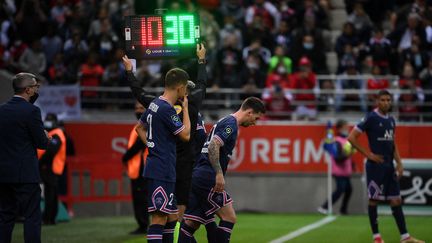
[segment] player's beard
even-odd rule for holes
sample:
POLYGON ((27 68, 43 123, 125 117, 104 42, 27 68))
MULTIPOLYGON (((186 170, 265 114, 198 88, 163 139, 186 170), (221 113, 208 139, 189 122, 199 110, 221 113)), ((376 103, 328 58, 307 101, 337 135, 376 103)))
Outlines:
POLYGON ((391 112, 392 110, 392 106, 391 105, 388 107, 382 107, 385 109, 380 109, 381 111, 382 112, 386 114, 391 112))
POLYGON ((240 124, 242 125, 240 126, 247 127, 248 127, 252 125, 250 122, 244 122, 240 124))
POLYGON ((387 111, 389 113, 393 111, 393 107, 394 106, 390 105, 387 111))
POLYGON ((386 114, 391 112, 393 108, 393 106, 391 104, 388 106, 378 104, 377 109, 378 107, 378 110, 382 113, 386 113, 386 114))

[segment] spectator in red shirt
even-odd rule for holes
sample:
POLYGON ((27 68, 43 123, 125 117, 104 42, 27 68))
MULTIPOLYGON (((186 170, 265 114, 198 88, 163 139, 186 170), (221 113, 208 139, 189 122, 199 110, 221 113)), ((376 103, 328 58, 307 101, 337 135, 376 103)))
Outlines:
POLYGON ((409 92, 408 93, 404 93, 399 96, 398 102, 400 103, 399 108, 399 119, 400 121, 411 122, 418 122, 420 118, 420 106, 419 106, 422 101, 418 95, 417 92, 416 88, 413 89, 408 86, 402 86, 401 91, 409 92))
POLYGON ((263 93, 262 97, 266 107, 266 118, 273 120, 287 120, 291 119, 291 113, 292 109, 291 108, 290 95, 283 90, 281 86, 275 84, 272 88, 268 89, 263 93))
MULTIPOLYGON (((372 68, 372 74, 373 76, 369 79, 367 81, 367 90, 370 91, 387 89, 390 87, 389 80, 376 77, 382 75, 380 66, 376 65, 375 64, 372 68)), ((374 101, 375 102, 377 97, 376 92, 371 92, 373 93, 368 94, 368 105, 370 111, 375 105, 374 101)))
POLYGON ((373 77, 367 80, 367 88, 370 90, 378 90, 385 89, 389 88, 389 80, 376 77, 381 75, 381 69, 379 66, 375 65, 372 69, 372 73, 373 77))
POLYGON ((28 47, 28 45, 23 42, 21 38, 17 37, 14 41, 12 45, 9 47, 10 59, 11 70, 16 71, 21 71, 18 67, 18 63, 21 56, 28 47))
MULTIPOLYGON (((100 85, 102 80, 102 77, 104 73, 104 70, 102 66, 97 63, 97 54, 95 53, 90 53, 87 59, 87 62, 81 65, 80 69, 78 74, 80 83, 81 86, 90 87, 96 87, 100 85)), ((95 91, 83 91, 82 94, 83 97, 94 98, 98 97, 97 96, 97 92, 95 91)))
POLYGON ((315 102, 316 98, 314 89, 318 88, 315 74, 312 70, 311 61, 306 57, 302 57, 299 62, 299 71, 291 75, 290 82, 291 88, 295 90, 299 90, 301 92, 307 91, 307 93, 298 93, 294 95, 294 100, 299 103, 297 106, 295 113, 296 113, 298 119, 305 119, 314 120, 317 114, 317 110, 315 102))
POLYGON ((408 62, 406 62, 403 67, 403 69, 399 82, 399 87, 408 86, 406 85, 411 86, 411 84, 413 84, 417 87, 421 87, 421 81, 416 78, 416 74, 414 69, 412 65, 408 62))
POLYGON ((267 75, 266 83, 265 87, 267 88, 271 88, 276 85, 280 86, 283 90, 289 88, 289 76, 288 71, 285 66, 282 62, 279 62, 276 67, 272 72, 267 75))
POLYGON ((63 60, 63 56, 61 53, 57 53, 54 58, 53 60, 53 64, 49 67, 48 72, 50 83, 51 84, 53 85, 66 83, 67 81, 67 70, 65 65, 64 64, 63 60))
POLYGON ((400 120, 407 121, 419 121, 419 115, 420 109, 419 105, 425 100, 425 96, 420 82, 417 78, 413 67, 408 61, 404 66, 403 71, 401 77, 399 81, 399 86, 403 94, 396 94, 394 99, 400 102, 399 104, 400 120))
POLYGON ((255 0, 253 5, 247 8, 245 18, 245 22, 248 26, 249 25, 253 24, 253 20, 255 16, 257 16, 261 17, 265 27, 268 29, 273 29, 274 27, 278 27, 280 19, 280 14, 278 10, 275 5, 273 5, 270 1, 260 0, 255 0))

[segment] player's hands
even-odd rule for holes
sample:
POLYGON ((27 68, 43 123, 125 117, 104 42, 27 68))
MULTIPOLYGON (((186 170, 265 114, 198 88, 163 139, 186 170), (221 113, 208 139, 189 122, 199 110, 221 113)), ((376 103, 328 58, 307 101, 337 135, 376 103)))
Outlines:
POLYGON ((383 163, 384 161, 383 156, 381 155, 377 155, 371 152, 370 152, 367 157, 368 159, 377 163, 383 163))
POLYGON ((182 104, 182 108, 183 110, 188 109, 188 97, 189 96, 185 95, 182 101, 180 98, 179 102, 182 104))
POLYGON ((215 185, 214 190, 215 191, 219 193, 222 193, 224 189, 225 182, 224 177, 222 173, 217 173, 216 176, 216 181, 215 185))
POLYGON ((404 171, 402 163, 396 163, 396 170, 398 179, 399 179, 401 178, 403 174, 403 169, 404 171))
POLYGON ((125 70, 127 71, 131 71, 132 69, 132 63, 128 57, 126 56, 128 55, 124 55, 122 58, 123 64, 125 66, 125 70))
POLYGON ((206 55, 206 49, 204 45, 204 44, 201 43, 196 45, 197 49, 196 47, 196 52, 198 59, 205 59, 206 55))

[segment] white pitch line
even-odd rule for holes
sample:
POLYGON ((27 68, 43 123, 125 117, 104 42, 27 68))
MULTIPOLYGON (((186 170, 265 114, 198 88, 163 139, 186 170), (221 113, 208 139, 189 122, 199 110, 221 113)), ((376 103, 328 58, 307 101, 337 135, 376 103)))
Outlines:
POLYGON ((313 230, 331 222, 335 220, 338 217, 332 216, 328 216, 314 223, 307 225, 279 238, 274 240, 270 241, 270 243, 282 243, 288 241, 297 237, 303 234, 313 230))

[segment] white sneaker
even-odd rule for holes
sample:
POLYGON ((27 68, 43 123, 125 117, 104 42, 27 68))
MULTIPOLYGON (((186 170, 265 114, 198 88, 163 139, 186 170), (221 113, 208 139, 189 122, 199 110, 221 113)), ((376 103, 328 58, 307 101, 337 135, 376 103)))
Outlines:
POLYGON ((328 209, 322 208, 324 207, 320 207, 316 210, 320 213, 326 215, 328 214, 328 209))
POLYGON ((416 239, 416 238, 410 236, 410 237, 407 238, 403 240, 401 240, 401 243, 425 243, 424 241, 416 239))

